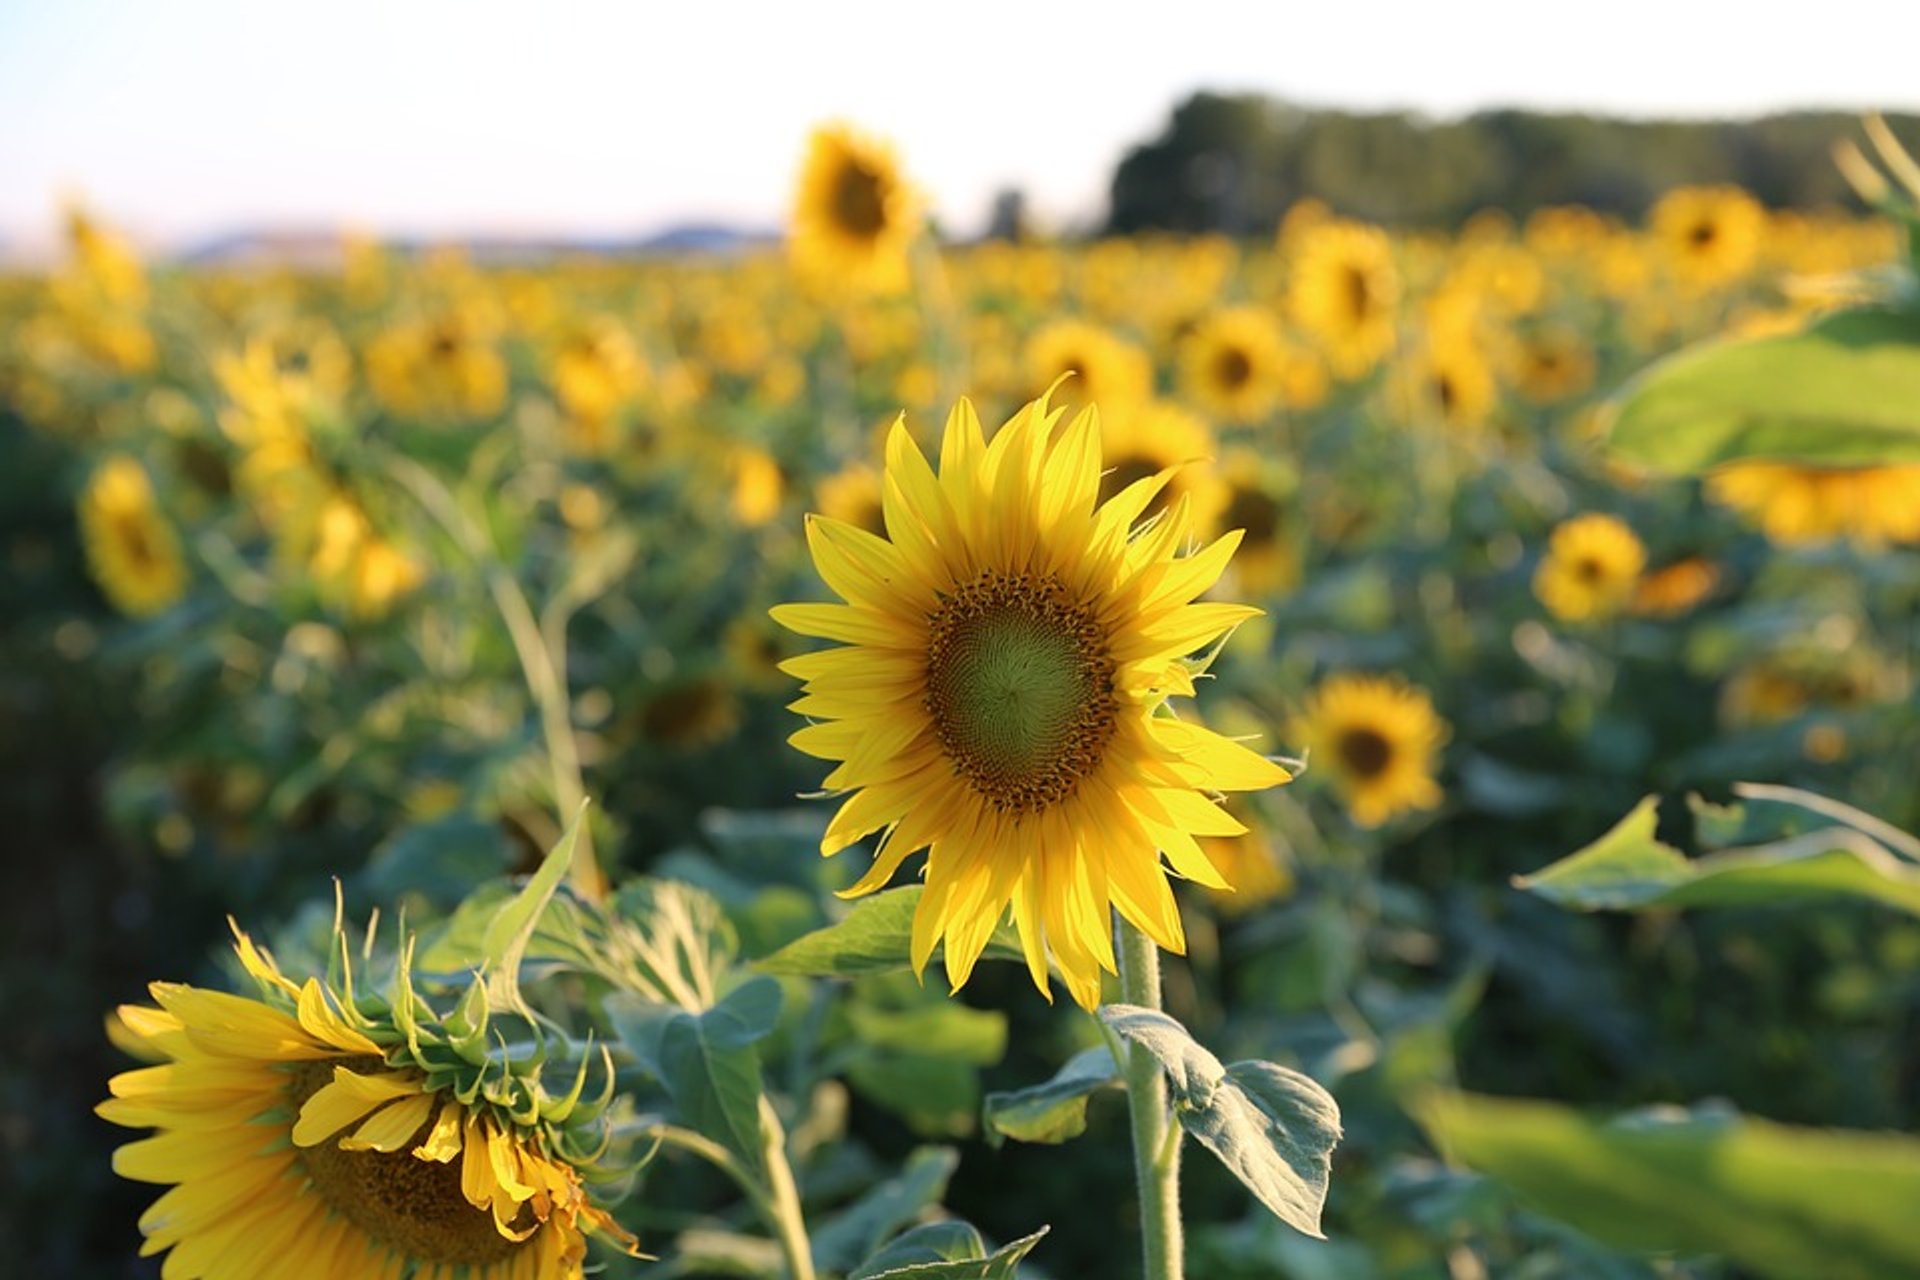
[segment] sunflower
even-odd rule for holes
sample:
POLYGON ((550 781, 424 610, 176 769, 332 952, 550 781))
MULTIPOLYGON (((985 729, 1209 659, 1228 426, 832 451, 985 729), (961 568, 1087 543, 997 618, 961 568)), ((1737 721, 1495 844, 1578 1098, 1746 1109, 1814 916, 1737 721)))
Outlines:
POLYGON ((1632 611, 1640 616, 1673 617, 1686 613, 1700 604, 1718 587, 1721 577, 1719 568, 1710 560, 1698 555, 1679 559, 1647 573, 1641 578, 1633 593, 1632 611))
POLYGON ((1406 811, 1435 808, 1443 795, 1434 778, 1435 757, 1447 734, 1446 722, 1437 715, 1426 692, 1395 677, 1344 674, 1327 677, 1310 693, 1296 732, 1311 751, 1310 764, 1328 773, 1356 823, 1373 828, 1406 811))
POLYGON ((1610 617, 1632 601, 1646 558, 1645 548, 1629 526, 1610 514, 1590 513, 1563 522, 1552 531, 1547 553, 1536 570, 1533 582, 1534 592, 1556 619, 1578 622, 1610 617))
POLYGON ((778 513, 786 488, 785 475, 777 460, 765 450, 749 445, 739 445, 731 452, 728 461, 731 478, 730 507, 735 519, 744 527, 755 528, 765 525, 778 513))
POLYGON ((1333 220, 1305 226, 1294 242, 1288 303, 1294 321, 1323 347, 1336 373, 1351 379, 1367 373, 1393 347, 1395 340, 1395 311, 1400 289, 1389 240, 1379 228, 1353 222, 1333 220))
POLYGON ((1030 386, 1036 391, 1060 385, 1058 393, 1070 405, 1105 404, 1110 414, 1145 399, 1152 394, 1152 363, 1142 348, 1095 324, 1083 320, 1069 319, 1052 322, 1035 332, 1025 346, 1030 386), (1063 385, 1062 377, 1072 375, 1063 385))
POLYGON ((819 481, 816 487, 816 503, 823 514, 876 535, 884 535, 880 474, 865 462, 855 461, 819 481))
POLYGON ((1195 528, 1209 534, 1228 494, 1208 463, 1216 450, 1213 434, 1202 420, 1173 402, 1155 399, 1101 416, 1101 450, 1105 467, 1097 499, 1107 501, 1140 480, 1166 472, 1171 476, 1159 500, 1148 511, 1188 498, 1195 528))
POLYGON ((1498 402, 1498 389, 1493 370, 1476 342, 1464 337, 1451 337, 1442 341, 1431 341, 1406 361, 1405 374, 1409 413, 1416 418, 1436 419, 1454 428, 1472 428, 1483 424, 1498 402))
POLYGON ((1224 421, 1247 423, 1260 421, 1289 399, 1290 375, 1303 356, 1291 350, 1274 317, 1258 307, 1240 306, 1220 310, 1202 320, 1184 342, 1180 355, 1181 386, 1188 397, 1204 412, 1224 421))
POLYGON ((1771 542, 1794 547, 1843 537, 1867 546, 1878 546, 1893 542, 1920 542, 1920 464, 1897 464, 1852 468, 1820 468, 1785 462, 1757 460, 1726 464, 1707 478, 1708 496, 1755 521, 1771 542))
POLYGON ((1231 568, 1231 581, 1237 590, 1256 597, 1290 589, 1299 581, 1300 547, 1295 532, 1294 498, 1298 479, 1287 465, 1242 447, 1227 452, 1218 474, 1218 526, 1242 531, 1243 539, 1231 568))
POLYGON ((140 1219, 145 1255, 170 1250, 163 1274, 183 1280, 247 1280, 269 1274, 328 1280, 362 1277, 569 1280, 582 1276, 588 1231, 634 1250, 634 1241, 586 1198, 580 1172, 550 1125, 526 1128, 490 1099, 496 1089, 458 1085, 461 1071, 443 1068, 431 1077, 416 1060, 408 1031, 371 1021, 313 977, 298 986, 237 929, 239 959, 260 990, 258 999, 161 981, 149 988, 159 1007, 123 1006, 116 1040, 153 1065, 114 1076, 99 1114, 115 1124, 159 1131, 118 1149, 113 1168, 123 1177, 170 1187, 140 1219))
POLYGON ((1680 280, 1690 285, 1705 287, 1728 283, 1749 271, 1758 257, 1765 228, 1765 210, 1750 194, 1734 186, 1679 187, 1665 194, 1652 208, 1649 217, 1651 233, 1680 280))
POLYGON ((1538 404, 1551 404, 1583 393, 1593 384, 1596 364, 1591 349, 1575 334, 1566 330, 1545 329, 1529 335, 1516 343, 1511 353, 1512 377, 1521 395, 1538 404))
POLYGON ((1240 539, 1236 532, 1186 556, 1191 504, 1181 501, 1149 523, 1139 519, 1171 477, 1163 470, 1101 504, 1099 415, 1090 405, 1058 430, 1063 412, 1044 397, 1025 406, 987 442, 971 403, 962 399, 947 419, 937 476, 900 421, 888 437, 883 504, 888 540, 815 516, 806 531, 821 576, 847 603, 781 605, 773 616, 794 631, 850 645, 789 660, 784 669, 807 683, 793 710, 816 720, 790 739, 802 752, 839 763, 825 784, 847 795, 820 846, 829 855, 881 831, 875 862, 846 894, 858 897, 885 885, 911 853, 926 848, 925 891, 916 910, 909 955, 917 973, 944 939, 947 975, 957 991, 1010 906, 1034 983, 1046 994, 1050 953, 1075 1001, 1090 1009, 1100 1000, 1100 970, 1114 971, 1111 907, 1168 951, 1184 950, 1184 933, 1160 855, 1177 874, 1216 888, 1227 886, 1193 837, 1240 834, 1245 828, 1210 798, 1217 792, 1267 788, 1289 779, 1280 765, 1165 709, 1170 696, 1192 696, 1195 667, 1185 656, 1208 649, 1258 610, 1230 603, 1192 603, 1216 581, 1240 539))
POLYGON ((160 510, 146 470, 134 458, 120 453, 104 460, 93 472, 80 499, 78 512, 83 540, 93 575, 113 605, 128 615, 143 617, 161 612, 180 599, 186 590, 187 574, 178 537, 160 510))
POLYGON ((392 414, 445 421, 494 417, 506 406, 510 379, 505 361, 491 341, 489 319, 478 308, 450 308, 429 321, 400 324, 375 337, 366 350, 367 379, 379 401, 392 414))
POLYGON ((919 230, 920 208, 918 197, 903 179, 891 148, 845 125, 829 125, 813 131, 801 172, 792 219, 789 248, 796 270, 811 282, 853 292, 897 292, 908 284, 908 250, 919 230))

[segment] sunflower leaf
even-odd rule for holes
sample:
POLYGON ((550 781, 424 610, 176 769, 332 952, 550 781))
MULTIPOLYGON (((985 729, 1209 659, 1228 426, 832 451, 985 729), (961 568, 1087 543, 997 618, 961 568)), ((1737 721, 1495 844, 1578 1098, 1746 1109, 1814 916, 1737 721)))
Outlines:
POLYGON ((875 1252, 885 1240, 929 1207, 939 1203, 960 1160, 953 1147, 918 1147, 909 1156, 900 1173, 878 1185, 813 1231, 811 1239, 815 1265, 825 1271, 842 1272, 875 1252))
POLYGON ((1526 1201, 1600 1239, 1629 1248, 1670 1253, 1716 1252, 1765 1277, 1858 1280, 1920 1273, 1920 1237, 1912 1228, 1912 1206, 1920 1195, 1920 1139, 1901 1135, 1795 1128, 1707 1107, 1594 1119, 1557 1104, 1440 1092, 1428 1095, 1415 1109, 1423 1125, 1450 1157, 1507 1184, 1526 1201))
POLYGON ((1723 463, 1751 457, 1820 466, 1861 466, 1895 462, 1920 462, 1920 315, 1896 309, 1862 308, 1834 314, 1797 333, 1743 341, 1713 343, 1684 351, 1654 365, 1627 387, 1613 423, 1609 447, 1616 458, 1667 474, 1696 474, 1723 463))
POLYGON ((1859 831, 1837 826, 1754 847, 1730 849, 1691 859, 1655 838, 1657 800, 1650 796, 1595 842, 1532 875, 1516 878, 1515 885, 1564 907, 1582 911, 1785 904, 1835 897, 1865 898, 1920 916, 1920 872, 1859 831))
POLYGON ((1050 1230, 1045 1227, 985 1255, 978 1233, 964 1223, 935 1223, 904 1234, 848 1275, 848 1280, 1016 1280, 1018 1265, 1050 1230))
POLYGON ((491 918, 482 938, 481 969, 486 975, 493 1006, 528 1013, 519 983, 520 966, 541 915, 568 872, 574 856, 579 830, 585 815, 584 803, 562 836, 521 890, 491 918))
POLYGON ((1022 1089, 989 1093, 984 1102, 983 1119, 989 1140, 996 1144, 1005 1137, 1028 1143, 1059 1144, 1079 1136, 1085 1131, 1088 1102, 1094 1093, 1119 1081, 1121 1074, 1108 1048, 1098 1045, 1074 1056, 1049 1081, 1022 1089))
MULTIPOLYGON (((916 885, 877 893, 859 900, 842 920, 804 935, 755 963, 762 972, 781 976, 848 977, 909 969, 913 917, 924 888, 916 885)), ((983 958, 1025 962, 1018 935, 1010 924, 999 925, 983 953, 983 958)))

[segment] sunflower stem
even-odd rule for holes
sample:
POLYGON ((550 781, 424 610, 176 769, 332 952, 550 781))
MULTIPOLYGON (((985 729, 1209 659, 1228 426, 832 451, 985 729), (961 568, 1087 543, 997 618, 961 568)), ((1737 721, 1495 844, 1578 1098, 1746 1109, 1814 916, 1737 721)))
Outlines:
POLYGON ((758 1102, 764 1157, 770 1185, 770 1207, 769 1220, 775 1231, 786 1263, 789 1280, 815 1280, 811 1249, 797 1187, 787 1155, 785 1131, 769 1099, 763 1094, 758 1102))
MULTIPOLYGON (((1128 1048, 1124 1063, 1140 1209, 1145 1280, 1182 1280, 1184 1268, 1183 1229, 1179 1201, 1180 1136, 1169 1108, 1167 1089, 1162 1068, 1147 1050, 1137 1045, 1128 1048)), ((1123 1002, 1157 1010, 1162 1006, 1159 955, 1156 945, 1132 924, 1116 915, 1116 951, 1123 1002)))

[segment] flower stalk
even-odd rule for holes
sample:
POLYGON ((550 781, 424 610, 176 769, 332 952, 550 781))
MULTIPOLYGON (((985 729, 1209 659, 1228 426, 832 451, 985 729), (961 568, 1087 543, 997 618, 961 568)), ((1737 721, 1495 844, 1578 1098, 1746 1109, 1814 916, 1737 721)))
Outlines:
MULTIPOLYGON (((1179 1201, 1180 1132, 1170 1111, 1166 1081, 1161 1066, 1146 1049, 1136 1044, 1125 1046, 1121 1063, 1126 1082, 1140 1211, 1145 1280, 1182 1280, 1184 1269, 1183 1227, 1179 1201)), ((1158 947, 1144 933, 1123 918, 1116 916, 1116 952, 1123 1002, 1156 1010, 1163 1008, 1158 947)))

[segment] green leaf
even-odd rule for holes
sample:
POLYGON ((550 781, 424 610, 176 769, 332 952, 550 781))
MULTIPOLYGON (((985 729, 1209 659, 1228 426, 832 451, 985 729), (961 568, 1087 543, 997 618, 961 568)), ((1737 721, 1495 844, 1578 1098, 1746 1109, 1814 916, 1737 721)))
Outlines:
POLYGON ((1330 1177, 1331 1151, 1342 1135, 1337 1103, 1320 1085, 1301 1073, 1268 1062, 1244 1061, 1226 1066, 1193 1039, 1180 1023, 1164 1013, 1134 1006, 1110 1005, 1100 1008, 1099 1017, 1115 1033, 1150 1052, 1166 1071, 1177 1117, 1182 1127, 1211 1151, 1279 1219, 1305 1235, 1321 1237, 1320 1220, 1330 1177))
POLYGON ((1616 458, 1669 474, 1695 474, 1726 462, 1749 458, 1770 458, 1831 467, 1920 461, 1920 314, 1866 307, 1829 316, 1800 333, 1698 346, 1655 364, 1627 387, 1612 427, 1609 447, 1616 458))
POLYGON ((852 1058, 845 1067, 846 1080, 859 1093, 905 1120, 916 1133, 924 1136, 957 1137, 970 1135, 979 1115, 981 1092, 979 1069, 951 1058, 895 1052, 868 1052, 852 1058))
POLYGON ((877 1186, 813 1231, 812 1248, 816 1266, 825 1271, 844 1271, 873 1254, 880 1244, 926 1209, 939 1203, 959 1162, 958 1153, 951 1147, 920 1147, 910 1154, 900 1173, 877 1186))
POLYGON ((495 1007, 512 1009, 530 1017, 519 986, 519 969, 541 914, 567 874, 572 861, 585 808, 583 804, 564 833, 520 892, 496 913, 488 923, 482 938, 481 966, 489 985, 488 995, 495 1007))
POLYGON ((945 1258, 938 1255, 923 1261, 916 1259, 929 1250, 917 1243, 908 1246, 911 1237, 955 1224, 935 1224, 905 1235, 850 1274, 847 1280, 1015 1280, 1019 1264, 1047 1233, 1046 1227, 1006 1245, 984 1257, 945 1258), (895 1247, 902 1247, 896 1256, 895 1247))
POLYGON ((990 1142, 1009 1136, 1021 1142, 1059 1144, 1080 1136, 1085 1131, 1088 1102, 1094 1092, 1118 1082, 1121 1074, 1106 1046, 1095 1046, 1074 1056, 1047 1082, 1024 1089, 989 1093, 985 1099, 983 1117, 990 1142))
POLYGON ((608 998, 605 1009, 615 1030, 647 1071, 656 1076, 667 1090, 678 1122, 728 1147, 758 1173, 765 1174, 760 1112, 763 1084, 756 1044, 772 1031, 778 1019, 782 993, 777 981, 756 975, 710 1009, 697 1013, 650 1003, 622 993, 608 998))
MULTIPOLYGON (((908 969, 913 915, 923 892, 923 886, 914 885, 871 895, 858 901, 841 921, 805 935, 756 963, 763 972, 784 976, 843 977, 908 969)), ((1014 927, 1004 923, 997 928, 983 954, 983 958, 1025 962, 1014 927)))
POLYGON ((1830 897, 1864 897, 1920 916, 1920 873, 1859 831, 1835 827, 1756 847, 1723 851, 1692 860, 1655 838, 1657 799, 1648 797, 1596 842, 1533 875, 1517 878, 1514 884, 1562 906, 1579 910, 1785 904, 1830 897))
POLYGON ((845 1010, 853 1031, 863 1045, 949 1059, 982 1067, 998 1063, 1004 1054, 1007 1040, 1007 1017, 998 1011, 980 1010, 945 998, 899 1010, 859 1003, 852 1004, 845 1010))
POLYGON ((1440 1092, 1431 1095, 1415 1109, 1436 1142, 1454 1158, 1507 1184, 1522 1199, 1600 1239, 1640 1250, 1721 1254, 1760 1275, 1797 1280, 1878 1280, 1897 1275, 1920 1275, 1920 1234, 1913 1227, 1913 1205, 1920 1202, 1920 1140, 1905 1136, 1797 1128, 1705 1110, 1598 1120, 1554 1104, 1440 1092))
POLYGON ((976 1261, 986 1256, 985 1242, 976 1229, 964 1221, 951 1220, 920 1225, 900 1235, 850 1273, 848 1280, 860 1280, 911 1266, 932 1263, 976 1261))

